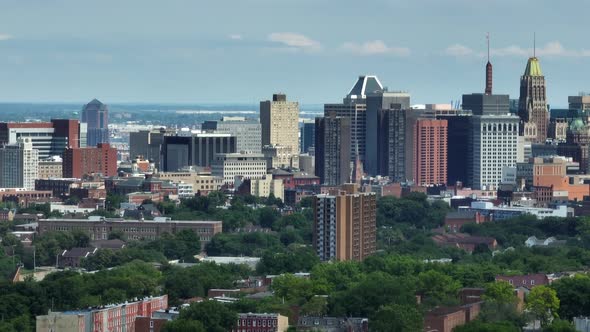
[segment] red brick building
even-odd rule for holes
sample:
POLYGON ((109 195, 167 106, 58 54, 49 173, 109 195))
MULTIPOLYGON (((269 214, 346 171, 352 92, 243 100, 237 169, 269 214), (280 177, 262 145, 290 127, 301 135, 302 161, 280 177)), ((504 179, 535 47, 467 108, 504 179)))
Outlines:
POLYGON ((468 234, 460 233, 447 233, 445 234, 438 234, 432 237, 433 241, 437 244, 441 246, 447 246, 456 247, 464 250, 471 253, 479 245, 483 245, 487 246, 489 250, 494 250, 497 246, 497 242, 493 237, 472 236, 468 234))
POLYGON ((495 281, 505 281, 509 283, 515 287, 524 287, 530 289, 536 286, 541 285, 545 285, 549 284, 549 280, 546 274, 529 274, 527 275, 513 275, 515 276, 500 275, 496 276, 495 281))
POLYGON ((414 126, 414 170, 413 172, 415 183, 419 185, 446 184, 447 180, 447 142, 448 132, 447 134, 448 125, 447 120, 418 119, 414 126))
POLYGON ((486 221, 486 217, 479 212, 475 211, 468 211, 461 211, 451 212, 447 213, 444 224, 445 228, 448 232, 455 233, 460 232, 461 228, 466 224, 473 223, 478 224, 482 223, 486 221))
POLYGON ((452 332, 455 327, 463 325, 477 318, 481 309, 481 302, 476 302, 454 307, 440 307, 432 310, 425 315, 424 324, 424 331, 433 332, 452 332))
POLYGON ((136 318, 135 323, 135 332, 160 332, 168 320, 169 319, 161 318, 147 317, 141 316, 136 318))
POLYGON ((81 178, 86 174, 99 173, 105 176, 115 176, 117 173, 117 149, 106 143, 100 143, 97 147, 75 148, 69 148, 64 151, 63 156, 63 175, 67 178, 81 178))
POLYGON ((241 313, 238 316, 237 328, 232 329, 232 332, 283 332, 287 331, 289 325, 288 322, 288 318, 279 314, 271 314, 241 313))

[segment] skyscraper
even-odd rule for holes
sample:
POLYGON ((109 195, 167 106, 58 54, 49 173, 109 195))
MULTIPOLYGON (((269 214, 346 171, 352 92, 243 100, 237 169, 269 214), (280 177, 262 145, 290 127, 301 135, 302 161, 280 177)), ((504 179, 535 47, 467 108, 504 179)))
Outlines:
POLYGON ((366 124, 365 155, 365 171, 371 175, 379 175, 378 148, 379 132, 378 134, 379 122, 379 112, 384 109, 399 110, 410 110, 410 94, 403 92, 390 92, 382 88, 380 89, 366 92, 366 106, 365 119, 366 124))
POLYGON ((20 138, 16 144, 8 144, 0 149, 0 188, 25 188, 28 190, 35 190, 35 180, 38 176, 38 167, 39 157, 38 150, 34 149, 31 138, 20 138))
POLYGON ((237 143, 237 151, 242 152, 261 153, 261 125, 259 121, 255 119, 247 119, 244 117, 222 117, 222 119, 218 121, 206 121, 202 124, 201 129, 208 132, 223 133, 229 134, 236 137, 237 143))
POLYGON ((414 126, 414 181, 419 185, 428 185, 447 184, 447 120, 419 119, 414 126))
POLYGON ((466 186, 470 186, 468 174, 468 166, 471 146, 469 145, 471 125, 471 112, 457 112, 453 114, 436 115, 436 119, 446 120, 448 125, 447 133, 447 184, 454 185, 459 182, 466 186))
POLYGON ((301 153, 309 153, 309 148, 315 145, 315 121, 303 121, 300 131, 301 135, 300 134, 301 140, 301 153))
POLYGON ((377 174, 389 177, 391 181, 398 182, 403 182, 407 179, 406 174, 406 139, 406 126, 407 122, 406 115, 408 111, 404 109, 381 109, 379 112, 378 129, 377 156, 378 166, 378 170, 377 174))
POLYGON ((322 261, 335 260, 339 261, 350 260, 361 261, 376 251, 376 198, 374 193, 357 193, 354 185, 347 185, 348 191, 334 191, 329 194, 315 196, 313 203, 314 221, 313 244, 317 254, 322 261))
POLYGON ((299 156, 299 141, 298 137, 299 131, 299 106, 298 102, 288 102, 285 94, 273 94, 273 101, 260 101, 260 120, 262 128, 262 132, 261 139, 262 147, 267 146, 273 146, 277 145, 289 149, 292 156, 299 156))
POLYGON ((316 176, 320 177, 321 184, 334 186, 343 184, 349 181, 351 173, 350 149, 351 141, 351 120, 347 117, 338 117, 333 113, 328 116, 323 118, 316 118, 315 129, 316 134, 315 169, 316 176))
POLYGON ((82 110, 81 121, 82 122, 87 124, 87 146, 92 147, 96 146, 100 143, 109 143, 108 122, 108 107, 97 99, 93 99, 90 103, 86 104, 82 110))
POLYGON ((161 151, 161 163, 164 172, 174 172, 188 166, 210 167, 217 154, 236 153, 237 149, 236 137, 229 134, 207 133, 202 133, 189 136, 164 136, 161 151))
POLYGON ((486 86, 485 93, 463 94, 462 106, 463 110, 470 110, 472 114, 469 133, 468 178, 471 186, 476 189, 496 189, 502 179, 502 171, 505 166, 512 167, 516 165, 518 154, 519 117, 510 114, 510 100, 508 95, 496 95, 486 93, 491 91, 492 81, 487 79, 491 77, 491 70, 488 76, 488 70, 492 68, 488 60, 489 66, 486 66, 486 86))
POLYGON ((539 61, 535 56, 528 59, 525 71, 520 80, 519 116, 520 118, 520 135, 525 137, 525 142, 536 143, 544 143, 547 137, 547 133, 549 118, 547 106, 545 77, 543 75, 540 66, 539 61))

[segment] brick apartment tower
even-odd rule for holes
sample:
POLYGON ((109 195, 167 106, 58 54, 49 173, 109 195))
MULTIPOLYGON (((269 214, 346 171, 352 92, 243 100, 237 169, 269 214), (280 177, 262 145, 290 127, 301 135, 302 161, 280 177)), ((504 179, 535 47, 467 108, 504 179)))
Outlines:
POLYGON ((357 193, 355 184, 346 184, 344 190, 337 190, 327 194, 315 196, 313 203, 314 219, 314 225, 313 242, 316 252, 322 261, 328 261, 332 260, 343 261, 348 260, 361 261, 376 251, 376 197, 374 193, 357 193))
POLYGON ((447 149, 448 125, 447 120, 419 119, 414 126, 414 178, 417 185, 447 184, 447 149))
POLYGON ((97 147, 75 148, 69 148, 64 151, 63 156, 63 176, 67 178, 82 178, 84 175, 94 173, 99 173, 105 176, 115 176, 117 173, 117 149, 106 143, 99 143, 97 147))

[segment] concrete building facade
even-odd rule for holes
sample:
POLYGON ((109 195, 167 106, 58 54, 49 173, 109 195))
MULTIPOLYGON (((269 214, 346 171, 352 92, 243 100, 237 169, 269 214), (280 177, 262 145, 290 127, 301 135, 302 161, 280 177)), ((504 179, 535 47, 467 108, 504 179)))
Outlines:
POLYGON ((236 137, 229 134, 207 133, 202 133, 189 136, 165 136, 162 146, 162 170, 166 172, 175 172, 189 166, 210 167, 217 154, 237 153, 237 141, 236 137))
POLYGON ((287 96, 284 94, 273 94, 273 100, 260 101, 260 120, 262 132, 261 139, 262 147, 267 146, 282 146, 287 148, 292 156, 298 156, 299 152, 299 103, 295 102, 287 101, 287 96))
POLYGON ((337 186, 349 182, 351 174, 350 147, 352 137, 351 136, 351 118, 336 116, 334 112, 329 115, 322 118, 316 118, 316 141, 315 174, 320 177, 321 183, 325 185, 337 186))
POLYGON ((236 137, 237 141, 237 152, 241 152, 260 153, 262 148, 261 139, 262 131, 260 121, 252 119, 247 119, 244 117, 222 117, 222 119, 218 121, 206 121, 202 124, 201 128, 203 131, 229 134, 236 137))
POLYGON ((346 191, 335 191, 329 194, 316 195, 313 202, 314 220, 313 242, 316 252, 322 261, 336 260, 340 261, 349 260, 361 261, 376 251, 376 197, 374 193, 359 193, 349 187, 346 191))
POLYGON ((38 150, 34 149, 30 138, 20 138, 16 144, 10 144, 6 145, 0 149, 0 188, 25 188, 28 190, 35 190, 35 181, 38 177, 38 165, 39 161, 38 150))
POLYGON ((212 175, 223 179, 223 183, 227 185, 233 185, 236 176, 241 176, 245 179, 261 179, 265 177, 267 173, 267 162, 263 154, 259 154, 228 153, 230 154, 217 154, 211 168, 212 170, 212 175))

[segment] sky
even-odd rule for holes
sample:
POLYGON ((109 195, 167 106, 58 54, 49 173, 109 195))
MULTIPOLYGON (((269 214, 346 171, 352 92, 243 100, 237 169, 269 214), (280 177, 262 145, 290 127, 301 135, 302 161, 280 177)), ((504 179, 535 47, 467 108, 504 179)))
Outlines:
POLYGON ((303 104, 338 103, 347 93, 359 75, 374 74, 391 90, 409 91, 412 96, 412 103, 446 103, 460 99, 462 93, 483 92, 486 60, 486 33, 490 34, 492 63, 494 67, 494 93, 508 94, 518 99, 519 79, 533 50, 533 35, 536 34, 536 52, 546 78, 549 103, 555 106, 567 106, 567 96, 590 90, 590 46, 587 41, 588 24, 585 15, 590 9, 590 0, 557 1, 553 0, 354 0, 170 0, 162 1, 140 0, 0 0, 0 102, 87 102, 96 97, 106 103, 254 103, 271 98, 272 93, 281 92, 303 104))

